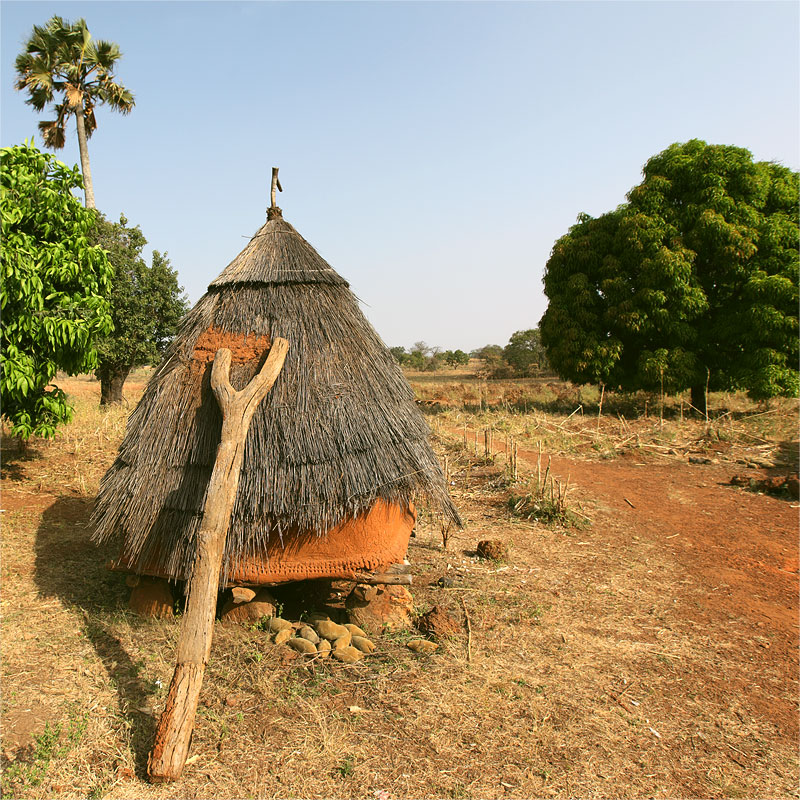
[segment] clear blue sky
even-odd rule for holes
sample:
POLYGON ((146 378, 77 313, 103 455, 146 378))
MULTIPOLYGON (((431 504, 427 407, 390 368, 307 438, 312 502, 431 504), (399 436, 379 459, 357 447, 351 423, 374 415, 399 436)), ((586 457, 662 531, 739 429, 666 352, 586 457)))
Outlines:
MULTIPOLYGON (((193 303, 265 220, 271 166, 279 166, 284 192, 278 199, 285 216, 347 280, 365 305, 364 310, 387 344, 408 346, 419 339, 446 348, 472 349, 488 343, 505 344, 514 331, 535 326, 546 306, 540 277, 553 244, 584 211, 596 216, 622 203, 648 158, 674 142, 694 138, 746 147, 760 160, 776 160, 796 170, 800 162, 799 5, 795 2, 511 2, 17 2, 2 0, 1 145, 13 145, 36 133, 37 115, 13 89, 13 61, 34 25, 57 13, 71 21, 83 15, 95 37, 116 41, 124 53, 117 76, 136 96, 136 109, 126 118, 101 108, 90 151, 98 207, 113 219, 123 212, 142 228, 152 247, 167 252, 193 303)), ((71 165, 79 161, 74 131, 59 157, 71 165)))

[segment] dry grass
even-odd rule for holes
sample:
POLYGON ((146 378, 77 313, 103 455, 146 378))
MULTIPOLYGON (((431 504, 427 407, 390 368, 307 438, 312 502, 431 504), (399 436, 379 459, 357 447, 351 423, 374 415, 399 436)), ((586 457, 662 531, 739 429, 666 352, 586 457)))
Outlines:
MULTIPOLYGON (((468 525, 453 533, 444 553, 437 519, 424 515, 409 553, 417 575, 414 598, 421 612, 439 603, 461 620, 467 607, 472 628, 471 659, 467 658, 466 635, 452 637, 432 657, 416 657, 403 645, 409 634, 380 637, 378 654, 353 667, 304 664, 270 645, 259 630, 217 626, 189 763, 180 784, 153 787, 143 780, 146 757, 172 669, 177 623, 141 620, 127 611, 124 579, 102 567, 109 554, 90 545, 86 525, 93 496, 121 437, 126 410, 96 410, 96 383, 70 380, 66 389, 77 397, 76 421, 53 442, 37 444, 24 459, 5 449, 3 562, 3 795, 22 798, 447 797, 797 797, 797 756, 795 739, 773 721, 763 703, 792 697, 785 670, 760 658, 770 631, 755 636, 744 618, 698 618, 696 611, 708 591, 653 541, 632 538, 624 522, 581 504, 596 524, 580 532, 513 519, 504 507, 508 481, 501 458, 468 457, 456 435, 447 446, 454 498, 468 525), (472 552, 481 538, 503 539, 512 554, 506 563, 481 561, 472 552), (453 587, 439 588, 437 579, 447 574, 453 587)), ((591 455, 596 440, 616 455, 626 435, 616 418, 601 419, 599 437, 580 435, 581 428, 597 432, 594 419, 489 409, 466 419, 510 433, 591 455)), ((658 420, 636 420, 640 448, 666 436, 658 420)), ((765 419, 738 417, 733 427, 766 439, 765 419)), ((705 429, 703 422, 675 429, 676 452, 705 429)), ((442 435, 464 423, 464 410, 440 415, 442 435)), ((746 437, 737 437, 730 447, 748 447, 746 437)))

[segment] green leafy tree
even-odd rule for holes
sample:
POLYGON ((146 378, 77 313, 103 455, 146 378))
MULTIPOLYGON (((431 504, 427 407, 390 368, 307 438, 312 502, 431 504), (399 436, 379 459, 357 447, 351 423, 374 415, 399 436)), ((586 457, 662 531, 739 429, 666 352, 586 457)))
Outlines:
POLYGON ((179 324, 188 309, 176 272, 171 268, 167 255, 154 250, 151 266, 147 265, 141 254, 147 242, 139 226, 129 227, 127 219, 122 215, 119 223, 112 223, 98 215, 91 235, 92 241, 104 248, 108 253, 113 272, 110 300, 114 331, 97 342, 99 362, 95 373, 101 383, 101 404, 121 402, 124 382, 133 368, 156 363, 176 332, 179 324))
POLYGON ((409 356, 404 347, 400 346, 397 346, 390 348, 390 352, 394 358, 401 366, 406 364, 408 360, 409 356))
POLYGON ((545 351, 538 328, 515 332, 510 338, 509 342, 503 349, 503 356, 505 360, 513 369, 515 374, 519 376, 530 376, 547 368, 547 360, 545 351))
POLYGON ((66 126, 70 117, 75 117, 87 208, 95 208, 94 195, 87 141, 97 127, 95 107, 104 104, 123 114, 129 113, 135 105, 133 94, 114 79, 114 68, 122 53, 116 43, 93 39, 83 18, 71 23, 55 15, 44 26, 33 26, 33 32, 15 63, 17 75, 16 89, 28 93, 26 101, 40 113, 52 104, 55 120, 40 121, 39 126, 46 147, 59 149, 64 147, 66 126))
POLYGON ((691 389, 693 406, 704 413, 706 385, 711 390, 746 389, 754 399, 798 393, 798 174, 778 164, 754 161, 746 149, 694 141, 674 145, 646 162, 643 181, 629 192, 627 203, 595 220, 583 214, 576 225, 555 244, 543 278, 549 304, 539 326, 550 363, 562 377, 578 382, 601 383, 629 390, 643 389, 673 392, 691 389))
POLYGON ((83 187, 78 166, 72 169, 27 143, 0 151, 0 218, 2 222, 0 305, 2 312, 2 346, 0 384, 3 416, 10 422, 13 434, 25 440, 32 435, 52 437, 58 425, 69 421, 73 412, 63 391, 52 384, 58 369, 74 375, 97 367, 96 338, 109 333, 112 325, 106 295, 110 289, 111 270, 105 252, 86 239, 95 215, 82 207, 70 190, 83 187))
POLYGON ((454 369, 458 368, 460 366, 468 364, 470 359, 468 354, 461 350, 459 349, 454 351, 450 350, 446 351, 442 354, 445 362, 454 369))

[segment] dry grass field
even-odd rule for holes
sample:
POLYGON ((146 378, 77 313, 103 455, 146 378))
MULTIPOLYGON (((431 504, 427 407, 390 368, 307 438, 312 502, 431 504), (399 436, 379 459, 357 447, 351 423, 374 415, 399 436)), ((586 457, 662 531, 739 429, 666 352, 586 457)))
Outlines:
MULTIPOLYGON (((760 408, 738 397, 714 396, 709 421, 694 419, 676 400, 606 398, 599 417, 597 393, 546 381, 482 382, 463 374, 412 377, 466 525, 443 548, 439 522, 424 512, 409 551, 418 612, 441 605, 459 622, 459 633, 443 640, 432 656, 418 656, 404 646, 412 631, 377 637, 377 652, 358 664, 311 663, 269 642, 258 628, 217 625, 188 765, 179 784, 152 786, 145 781, 146 757, 173 667, 178 622, 143 620, 128 611, 125 578, 104 568, 113 553, 93 547, 87 523, 100 478, 115 456, 129 408, 98 410, 99 385, 88 377, 62 381, 78 407, 75 421, 52 442, 36 442, 22 455, 11 440, 3 440, 2 633, 2 788, 5 798, 300 798, 773 797, 798 797, 798 575, 797 502, 785 489, 770 495, 758 481, 797 472, 797 403, 782 400, 760 408), (474 550, 482 539, 500 540, 509 552, 503 561, 480 560, 474 550), (551 491, 568 513, 545 516, 554 506, 551 491), (517 449, 516 481, 510 456, 517 449)), ((132 404, 143 389, 141 373, 125 386, 132 404)))

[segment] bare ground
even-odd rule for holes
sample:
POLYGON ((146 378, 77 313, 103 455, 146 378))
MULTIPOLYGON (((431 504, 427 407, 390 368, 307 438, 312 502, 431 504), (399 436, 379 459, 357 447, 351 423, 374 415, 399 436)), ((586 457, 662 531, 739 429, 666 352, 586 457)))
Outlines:
MULTIPOLYGON (((91 546, 86 525, 97 482, 114 455, 125 414, 102 418, 87 411, 71 433, 22 458, 4 449, 2 574, 3 790, 8 797, 207 798, 260 797, 796 797, 798 712, 797 509, 794 503, 725 485, 736 468, 728 464, 691 464, 639 454, 609 461, 552 456, 552 470, 575 486, 574 497, 593 524, 583 529, 554 529, 508 516, 505 489, 474 470, 454 473, 453 493, 467 523, 443 551, 434 521, 421 525, 408 555, 418 574, 414 596, 420 611, 440 603, 471 630, 445 641, 433 657, 417 657, 403 645, 410 634, 381 637, 377 654, 356 666, 306 665, 267 642, 262 631, 218 625, 186 776, 178 785, 152 787, 143 780, 146 755, 173 665, 177 623, 140 620, 127 611, 124 580, 103 567, 108 555, 91 546), (475 558, 476 542, 500 538, 511 550, 505 563, 475 558), (453 578, 451 588, 438 587, 441 576, 453 578)), ((96 384, 75 381, 67 390, 93 400, 96 384)), ((521 450, 520 467, 535 470, 536 453, 521 450)))

